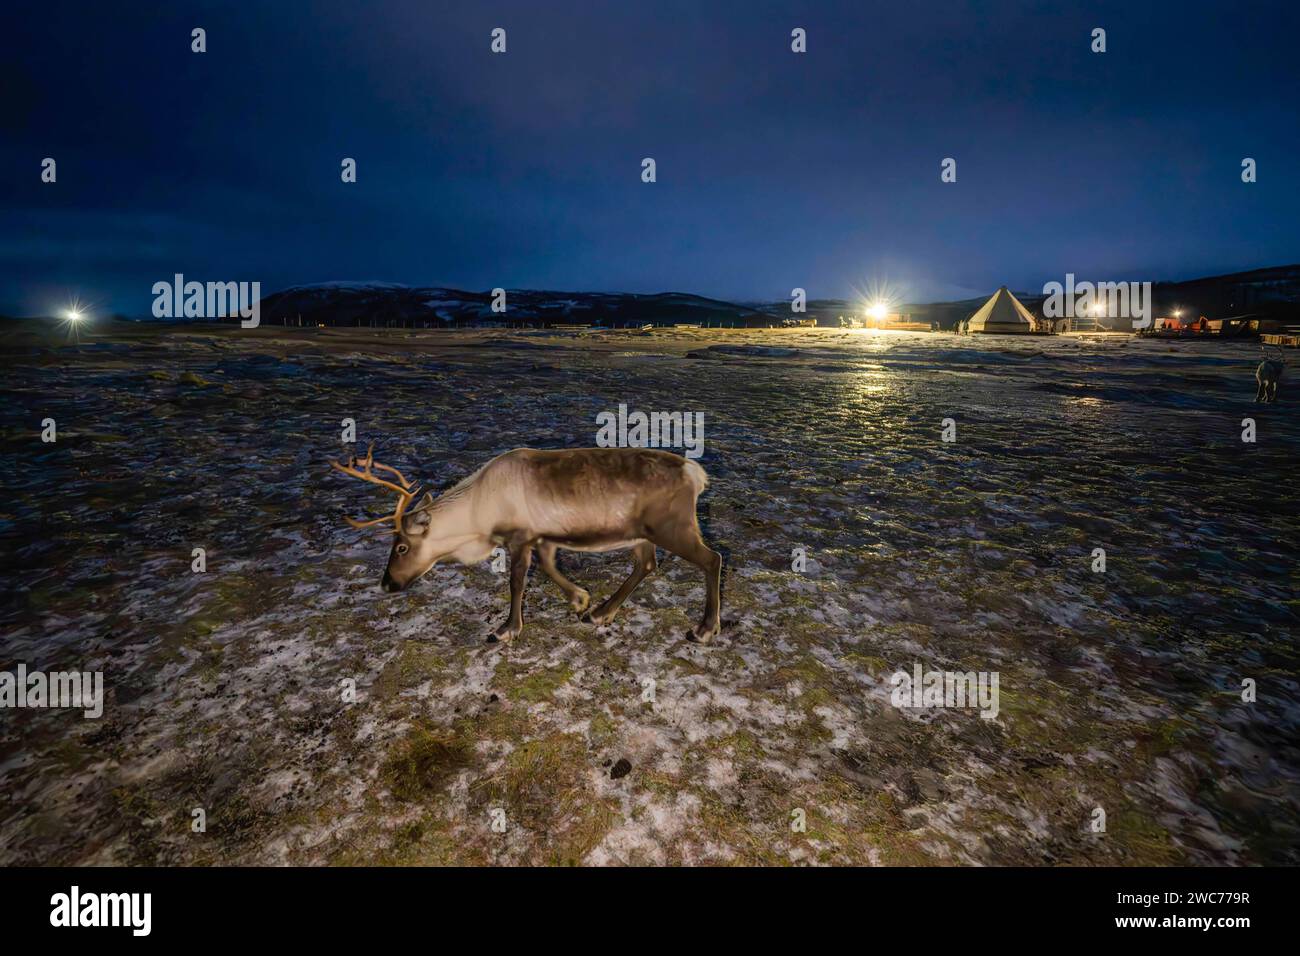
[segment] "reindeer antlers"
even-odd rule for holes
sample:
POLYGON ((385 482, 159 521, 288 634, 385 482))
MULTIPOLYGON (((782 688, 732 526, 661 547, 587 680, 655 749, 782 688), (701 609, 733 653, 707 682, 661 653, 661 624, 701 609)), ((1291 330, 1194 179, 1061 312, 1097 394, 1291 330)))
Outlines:
POLYGON ((398 500, 394 513, 379 518, 361 522, 345 517, 345 521, 356 530, 392 521, 394 528, 390 533, 400 532, 402 525, 402 517, 410 503, 420 492, 419 486, 412 486, 397 469, 374 461, 372 441, 363 460, 352 455, 345 466, 332 458, 329 463, 333 468, 349 476, 379 485, 398 494, 398 500), (375 469, 388 473, 396 478, 397 485, 374 474, 375 469))

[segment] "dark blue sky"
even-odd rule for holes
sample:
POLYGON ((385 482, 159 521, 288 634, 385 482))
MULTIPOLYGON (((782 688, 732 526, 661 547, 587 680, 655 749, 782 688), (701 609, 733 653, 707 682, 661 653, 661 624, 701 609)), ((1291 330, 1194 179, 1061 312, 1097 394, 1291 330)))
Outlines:
POLYGON ((353 279, 456 286, 695 292, 734 299, 783 298, 797 285, 819 298, 886 281, 911 301, 984 295, 1000 284, 1033 289, 1068 272, 1098 280, 1181 278, 1300 261, 1300 62, 1294 49, 1300 21, 1296 3, 828 2, 361 2, 185 3, 31 3, 7 10, 0 45, 4 137, 0 144, 0 312, 45 313, 76 293, 102 310, 147 314, 152 283, 182 271, 191 280, 261 280, 264 293, 292 283, 353 279), (792 27, 807 28, 809 53, 790 53, 792 27), (340 159, 358 159, 358 183, 340 183, 340 159), (190 53, 191 27, 207 29, 208 53, 190 53), (58 184, 39 182, 43 157, 58 160, 58 184), (508 53, 491 54, 489 32, 507 28, 508 53), (940 183, 940 161, 957 158, 958 183, 940 183), (1090 30, 1106 28, 1108 53, 1090 53, 1090 30), (1241 158, 1257 159, 1259 182, 1241 183, 1241 158), (644 156, 658 161, 658 183, 639 181, 644 156))

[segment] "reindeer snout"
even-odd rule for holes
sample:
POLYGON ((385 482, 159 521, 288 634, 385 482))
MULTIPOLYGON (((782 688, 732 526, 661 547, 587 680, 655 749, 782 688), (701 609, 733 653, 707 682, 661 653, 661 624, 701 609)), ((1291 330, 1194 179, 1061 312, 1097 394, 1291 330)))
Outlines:
POLYGON ((384 592, 391 593, 402 590, 402 585, 395 581, 386 569, 381 581, 381 588, 384 592))

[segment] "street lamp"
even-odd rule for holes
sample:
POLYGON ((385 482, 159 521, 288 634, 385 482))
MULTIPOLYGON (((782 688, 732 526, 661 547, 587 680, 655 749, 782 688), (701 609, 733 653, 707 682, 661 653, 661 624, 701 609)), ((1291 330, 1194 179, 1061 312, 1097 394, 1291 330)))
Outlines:
POLYGON ((1093 302, 1092 312, 1094 319, 1094 328, 1099 330, 1101 326, 1100 320, 1102 316, 1106 314, 1106 310, 1102 303, 1098 302, 1093 302))

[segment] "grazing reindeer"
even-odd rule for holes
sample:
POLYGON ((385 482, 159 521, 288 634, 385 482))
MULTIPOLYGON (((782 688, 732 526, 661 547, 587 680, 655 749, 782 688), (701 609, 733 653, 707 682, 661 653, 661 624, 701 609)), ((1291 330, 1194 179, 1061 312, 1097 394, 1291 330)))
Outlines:
POLYGON ((517 449, 500 455, 436 499, 428 493, 415 508, 409 507, 420 492, 394 468, 373 461, 373 444, 364 459, 351 458, 346 465, 331 460, 332 467, 348 475, 383 486, 399 495, 393 514, 363 522, 346 519, 354 529, 390 523, 395 539, 381 584, 385 592, 401 591, 445 558, 468 564, 486 559, 496 545, 505 545, 511 557, 509 619, 487 641, 510 641, 521 633, 523 595, 532 552, 536 546, 543 571, 558 585, 582 620, 599 625, 607 624, 644 577, 656 569, 656 545, 687 560, 704 570, 707 597, 702 619, 686 636, 706 643, 720 630, 720 574, 723 558, 704 543, 696 518, 696 499, 707 485, 707 475, 698 464, 665 451, 634 448, 596 448, 565 450, 517 449), (554 560, 559 549, 593 552, 632 548, 634 561, 632 572, 616 592, 592 612, 589 593, 562 576, 554 560), (392 482, 375 474, 376 469, 395 478, 392 482))
POLYGON ((1275 359, 1266 358, 1260 364, 1256 370, 1257 392, 1254 402, 1275 402, 1280 381, 1285 368, 1285 360, 1281 358, 1275 359))

